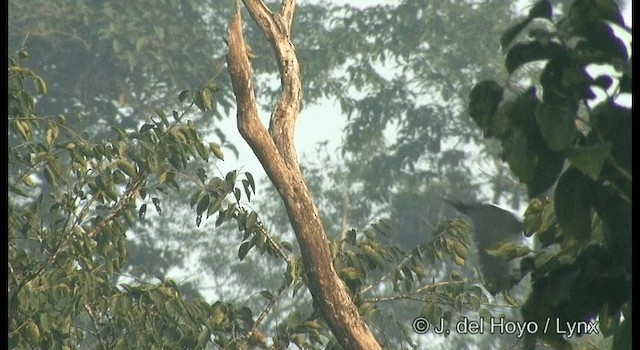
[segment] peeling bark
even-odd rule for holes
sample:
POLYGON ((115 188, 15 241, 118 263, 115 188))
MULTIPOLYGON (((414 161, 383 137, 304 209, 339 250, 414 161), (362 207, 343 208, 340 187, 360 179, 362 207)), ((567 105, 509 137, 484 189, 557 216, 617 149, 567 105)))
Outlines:
POLYGON ((228 42, 229 50, 227 61, 237 105, 237 126, 241 135, 250 146, 281 196, 300 247, 311 294, 336 338, 344 349, 382 349, 349 296, 346 286, 338 276, 334 268, 327 238, 319 214, 301 173, 297 160, 293 136, 302 96, 299 65, 290 36, 295 4, 294 0, 283 0, 279 14, 270 10, 259 0, 243 0, 245 7, 271 44, 279 67, 282 88, 282 92, 272 113, 268 132, 259 119, 252 81, 252 72, 243 37, 239 4, 230 24, 228 42))

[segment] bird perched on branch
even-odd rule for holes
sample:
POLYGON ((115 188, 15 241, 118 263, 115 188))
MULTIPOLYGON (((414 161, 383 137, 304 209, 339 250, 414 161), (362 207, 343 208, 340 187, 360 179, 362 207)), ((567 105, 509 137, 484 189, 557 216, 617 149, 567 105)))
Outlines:
POLYGON ((493 256, 488 253, 486 249, 494 247, 499 243, 505 240, 519 240, 522 238, 523 224, 521 220, 513 213, 494 204, 482 203, 471 203, 467 204, 460 201, 456 201, 443 199, 452 206, 459 212, 467 216, 471 220, 474 230, 474 237, 478 250, 480 269, 484 285, 489 292, 494 295, 501 291, 510 289, 514 284, 513 280, 510 273, 510 261, 504 257, 500 256, 493 256))

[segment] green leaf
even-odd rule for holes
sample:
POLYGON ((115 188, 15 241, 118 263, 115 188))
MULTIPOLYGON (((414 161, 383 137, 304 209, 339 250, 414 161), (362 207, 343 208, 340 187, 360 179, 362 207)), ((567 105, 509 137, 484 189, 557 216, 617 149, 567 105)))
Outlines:
POLYGON ((158 214, 160 215, 162 214, 162 210, 160 205, 160 201, 157 197, 153 197, 152 199, 152 203, 153 203, 158 214))
POLYGON ((503 98, 504 90, 498 83, 493 80, 485 80, 475 85, 470 92, 470 101, 468 107, 468 113, 478 125, 485 133, 491 133, 491 119, 496 112, 499 105, 503 98))
POLYGON ((603 166, 610 154, 612 142, 607 142, 587 147, 574 147, 566 150, 566 154, 568 159, 574 167, 581 171, 585 175, 595 181, 599 178, 603 166))
POLYGON ((547 0, 543 0, 536 3, 531 9, 527 18, 521 22, 507 29, 502 35, 500 39, 501 48, 504 52, 518 35, 533 19, 538 18, 544 18, 551 19, 552 13, 552 8, 551 3, 547 0))
POLYGON ((453 259, 454 263, 458 265, 459 266, 465 266, 465 260, 462 258, 458 256, 454 256, 453 259))
POLYGON ((599 323, 598 327, 603 336, 606 337, 613 335, 615 329, 619 327, 620 321, 619 317, 615 314, 612 315, 608 313, 607 306, 599 312, 598 319, 599 323))
POLYGON ((160 118, 165 127, 169 127, 169 123, 165 112, 161 109, 157 108, 153 110, 160 118))
POLYGON ((148 295, 153 302, 156 306, 159 306, 164 304, 164 299, 163 294, 156 288, 152 288, 154 289, 149 290, 148 295))
POLYGON ((234 184, 237 177, 237 172, 235 171, 236 170, 228 172, 225 176, 225 181, 229 184, 234 184))
POLYGON ((242 260, 244 259, 250 250, 254 245, 254 243, 249 241, 246 241, 242 243, 239 248, 238 255, 239 259, 242 260))
POLYGON ((559 152, 551 152, 547 150, 541 150, 534 156, 534 160, 536 160, 535 170, 530 180, 526 183, 529 197, 534 198, 548 190, 556 181, 562 170, 565 162, 564 156, 559 152))
POLYGON ((451 280, 454 281, 462 281, 464 280, 459 271, 453 271, 450 275, 451 280))
POLYGON ((466 247, 460 242, 456 240, 451 241, 453 249, 456 255, 465 260, 468 258, 468 252, 467 247, 466 247))
POLYGON ((251 324, 253 321, 253 317, 252 312, 250 308, 246 306, 244 306, 237 310, 236 314, 239 319, 247 323, 247 324, 251 324))
POLYGON ((128 161, 123 159, 118 159, 116 162, 117 167, 130 177, 132 177, 136 175, 136 171, 134 165, 128 161))
POLYGON ((58 128, 55 124, 51 124, 50 128, 46 131, 45 138, 46 143, 48 147, 51 147, 55 140, 57 139, 59 132, 58 128))
POLYGON ((198 168, 196 171, 197 176, 202 185, 204 183, 206 179, 206 171, 203 169, 205 168, 198 168))
POLYGON ((200 156, 202 160, 208 161, 209 155, 203 143, 199 141, 198 141, 194 143, 199 156, 200 156))
POLYGON ((203 112, 207 111, 203 99, 203 94, 201 89, 199 89, 195 95, 194 98, 194 104, 203 112))
POLYGON ((155 124, 144 123, 141 127, 139 131, 141 134, 146 132, 150 130, 152 130, 156 127, 155 124))
POLYGON ((554 208, 558 222, 565 233, 578 237, 582 237, 589 236, 591 232, 591 202, 589 196, 591 184, 589 180, 581 173, 577 170, 570 168, 560 178, 555 193, 554 208))
POLYGON ((260 292, 260 293, 263 297, 269 300, 272 300, 273 298, 273 294, 267 290, 264 290, 260 292))
POLYGON ((507 29, 502 35, 500 39, 500 44, 503 52, 506 51, 509 46, 512 42, 525 27, 530 23, 530 19, 525 19, 525 20, 507 29))
POLYGON ((26 337, 26 338, 30 344, 39 344, 40 342, 40 332, 38 327, 34 322, 30 321, 28 321, 25 327, 26 337))
POLYGON ((56 178, 61 178, 63 170, 59 162, 57 157, 48 157, 47 160, 47 164, 51 169, 56 178))
POLYGON ((203 327, 198 336, 197 341, 197 347, 202 349, 206 348, 206 344, 210 341, 211 333, 208 327, 203 327))
POLYGON ((124 184, 126 181, 126 177, 124 173, 120 170, 116 169, 112 174, 114 183, 117 184, 124 184))
POLYGON ((216 218, 215 227, 219 227, 221 225, 226 221, 228 220, 225 216, 223 212, 220 212, 217 219, 216 218))
POLYGON ((617 331, 613 340, 613 344, 612 349, 615 350, 632 349, 632 334, 631 319, 626 317, 621 323, 617 331))
POLYGON ((536 61, 555 58, 562 59, 561 56, 566 54, 566 48, 559 44, 554 42, 543 43, 536 41, 530 41, 528 42, 515 44, 508 52, 505 61, 505 65, 508 73, 511 74, 518 68, 524 64, 536 61))
POLYGON ((536 3, 531 9, 529 13, 528 18, 530 20, 537 18, 544 18, 551 19, 552 15, 552 8, 551 4, 549 0, 541 0, 536 3))
POLYGON ((506 240, 485 249, 486 252, 491 256, 504 257, 510 260, 518 258, 527 255, 532 251, 527 247, 519 244, 513 241, 506 240))
POLYGON ((411 270, 415 273, 418 280, 418 281, 422 281, 423 279, 427 277, 425 270, 421 265, 416 264, 411 267, 411 270))
POLYGON ((251 190, 249 187, 249 181, 245 179, 244 179, 241 181, 245 192, 246 197, 247 195, 247 200, 250 201, 251 199, 251 190))
POLYGON ((44 176, 47 182, 53 187, 57 187, 57 184, 55 176, 49 166, 45 166, 44 169, 44 176))
POLYGON ((629 60, 629 54, 623 41, 618 38, 609 24, 601 21, 598 21, 593 23, 589 23, 580 33, 580 37, 586 37, 586 40, 581 41, 576 45, 576 50, 582 52, 589 53, 588 57, 595 63, 607 63, 614 64, 620 60, 623 62, 629 60))
POLYGON ((30 129, 28 124, 20 120, 15 120, 11 125, 13 130, 21 136, 24 141, 27 141, 30 134, 30 129))
POLYGON ((339 272, 339 274, 342 279, 347 281, 356 280, 360 278, 361 277, 359 272, 353 267, 348 267, 342 268, 339 272))
POLYGON ((541 103, 536 106, 535 116, 542 135, 547 145, 551 151, 561 151, 573 145, 579 133, 575 125, 575 109, 567 106, 553 105, 541 103))
POLYGON ((196 213, 199 215, 203 213, 209 206, 211 198, 211 195, 209 194, 204 194, 197 204, 196 213))
POLYGON ((221 150, 219 145, 215 143, 211 142, 209 144, 210 149, 214 154, 217 158, 224 161, 224 155, 221 150))
POLYGON ((391 229, 391 227, 383 220, 379 220, 378 222, 371 224, 372 227, 381 234, 385 236, 389 236, 391 229))
POLYGON ((525 183, 529 183, 533 178, 536 168, 536 164, 535 155, 530 153, 528 147, 528 139, 526 134, 519 128, 512 132, 512 134, 503 142, 503 156, 518 179, 525 183))
POLYGON ((256 212, 254 211, 253 211, 248 215, 247 220, 245 226, 247 230, 252 230, 256 225, 258 221, 258 217, 256 212))
POLYGON ((207 210, 207 218, 211 216, 212 214, 216 212, 220 209, 222 204, 223 198, 219 198, 214 201, 211 202, 207 210))
POLYGON ((545 28, 532 28, 528 33, 528 37, 543 44, 548 43, 553 38, 558 36, 558 33, 555 31, 550 31, 549 29, 545 28))
POLYGON ((630 74, 624 73, 626 74, 623 74, 619 81, 619 85, 620 93, 631 93, 632 91, 632 79, 630 74))
POLYGON ((293 247, 291 243, 286 241, 281 241, 280 244, 283 248, 290 252, 293 252, 293 247))
POLYGON ((513 122, 511 117, 515 114, 519 113, 518 109, 523 107, 521 105, 517 100, 508 100, 498 110, 493 117, 490 123, 486 126, 487 130, 484 131, 486 137, 495 137, 501 139, 507 138, 513 127, 517 127, 513 122))
POLYGON ((197 189, 192 195, 190 199, 190 208, 194 208, 193 207, 198 201, 202 192, 202 190, 201 189, 197 189))
POLYGON ((249 182, 249 184, 252 190, 255 195, 255 182, 253 177, 251 173, 250 172, 246 172, 244 173, 246 177, 249 182))
POLYGON ((605 91, 609 89, 613 83, 613 80, 611 76, 606 75, 602 75, 597 77, 594 81, 594 85, 598 86, 601 88, 605 91))
POLYGON ((17 194, 23 197, 28 198, 29 198, 29 195, 27 194, 18 187, 14 185, 10 184, 9 184, 8 188, 10 192, 12 192, 17 194))
MULTIPOLYGON (((178 98, 180 102, 183 102, 185 100, 188 95, 190 91, 188 90, 183 90, 179 93, 178 98)), ((174 118, 176 112, 174 110, 174 118)))
POLYGON ((47 86, 45 82, 41 77, 38 76, 34 78, 34 81, 37 91, 42 94, 46 94, 47 92, 47 86))
POLYGON ((411 269, 407 266, 403 266, 401 270, 402 270, 403 274, 405 277, 405 279, 413 282, 413 274, 411 269))
POLYGON ((176 193, 180 193, 180 189, 179 185, 175 179, 173 178, 168 178, 164 183, 173 189, 176 193))
POLYGON ((214 97, 210 89, 206 88, 201 88, 203 89, 199 89, 199 93, 202 103, 202 108, 200 108, 204 111, 202 112, 211 110, 213 106, 214 97))
POLYGON ((146 212, 147 206, 146 202, 145 204, 142 204, 138 212, 138 215, 141 220, 144 219, 146 212))
MULTIPOLYGON (((106 259, 105 263, 105 267, 108 275, 113 275, 116 269, 113 259, 106 259)), ((104 253, 103 251, 103 256, 105 256, 105 257, 110 253, 111 249, 105 249, 104 253)), ((107 246, 104 248, 111 248, 111 246, 107 246)))
POLYGON ((562 72, 561 84, 570 88, 576 89, 585 86, 594 82, 592 78, 588 75, 584 69, 580 67, 568 66, 562 72))

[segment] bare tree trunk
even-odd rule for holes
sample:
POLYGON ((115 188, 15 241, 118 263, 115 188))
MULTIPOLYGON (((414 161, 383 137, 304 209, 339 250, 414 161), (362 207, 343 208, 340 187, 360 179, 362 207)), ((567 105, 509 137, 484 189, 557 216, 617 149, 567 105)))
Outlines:
POLYGON ((293 0, 283 0, 279 14, 270 11, 261 0, 242 0, 245 6, 271 44, 279 66, 282 92, 272 113, 268 132, 259 119, 252 82, 252 72, 243 37, 239 2, 237 12, 232 18, 229 30, 227 61, 237 105, 237 123, 239 131, 254 152, 282 198, 300 247, 311 293, 334 335, 344 349, 382 349, 362 318, 334 268, 327 238, 317 209, 303 178, 298 164, 293 140, 295 125, 299 111, 302 95, 299 66, 290 35, 295 4, 293 0))

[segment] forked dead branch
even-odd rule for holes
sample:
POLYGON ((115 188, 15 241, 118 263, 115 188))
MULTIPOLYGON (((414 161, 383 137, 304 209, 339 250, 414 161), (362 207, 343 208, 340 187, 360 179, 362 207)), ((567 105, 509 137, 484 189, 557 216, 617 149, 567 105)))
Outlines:
POLYGON ((280 71, 281 83, 281 94, 272 113, 268 132, 259 119, 252 81, 252 71, 243 36, 240 9, 240 3, 232 19, 229 29, 227 61, 237 105, 237 123, 240 134, 250 146, 281 196, 300 247, 309 289, 325 320, 343 349, 380 349, 378 342, 361 316, 334 268, 328 242, 320 216, 300 171, 293 140, 296 121, 299 113, 302 94, 299 65, 290 35, 295 5, 294 0, 282 0, 280 12, 271 12, 261 0, 244 0, 243 4, 271 44, 280 71))

